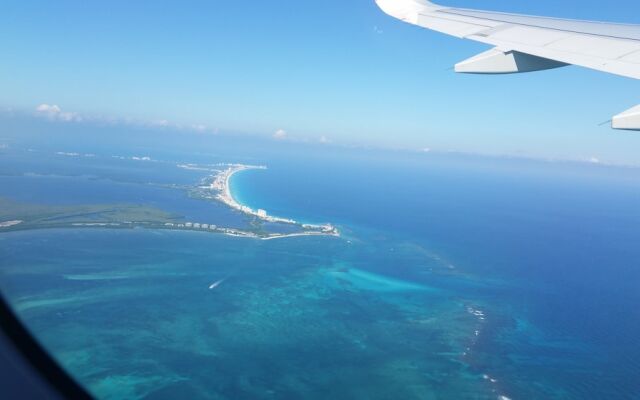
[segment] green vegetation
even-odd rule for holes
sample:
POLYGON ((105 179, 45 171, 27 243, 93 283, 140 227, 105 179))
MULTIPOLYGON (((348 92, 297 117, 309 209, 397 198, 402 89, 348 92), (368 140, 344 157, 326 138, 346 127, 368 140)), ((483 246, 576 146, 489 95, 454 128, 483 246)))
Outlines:
POLYGON ((0 231, 32 229, 92 226, 126 227, 141 226, 160 226, 166 223, 173 223, 182 221, 183 217, 148 206, 124 204, 106 205, 85 205, 63 206, 20 203, 4 198, 0 198, 0 223, 7 221, 22 221, 18 224, 0 228, 0 231))

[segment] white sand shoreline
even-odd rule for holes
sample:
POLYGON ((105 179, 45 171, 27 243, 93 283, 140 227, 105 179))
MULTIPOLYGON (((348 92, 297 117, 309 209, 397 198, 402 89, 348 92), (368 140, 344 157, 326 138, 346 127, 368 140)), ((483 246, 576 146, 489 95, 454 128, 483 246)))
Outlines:
POLYGON ((314 230, 315 231, 281 235, 263 238, 265 240, 278 238, 298 236, 323 235, 339 235, 337 229, 330 224, 319 225, 309 224, 302 224, 292 219, 283 218, 269 215, 266 211, 262 209, 254 210, 247 206, 240 204, 233 196, 230 181, 233 175, 242 171, 253 169, 259 169, 266 170, 267 166, 256 166, 240 164, 229 164, 228 168, 215 175, 213 181, 207 189, 217 192, 216 199, 233 208, 248 215, 256 217, 264 221, 274 223, 281 223, 295 225, 299 225, 306 229, 314 230))

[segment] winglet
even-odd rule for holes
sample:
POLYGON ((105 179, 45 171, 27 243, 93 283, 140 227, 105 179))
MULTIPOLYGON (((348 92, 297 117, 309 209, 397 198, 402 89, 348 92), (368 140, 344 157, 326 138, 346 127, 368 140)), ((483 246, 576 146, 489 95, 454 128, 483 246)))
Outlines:
POLYGON ((375 0, 376 4, 387 14, 395 18, 412 23, 416 23, 417 15, 419 11, 431 11, 442 8, 431 2, 426 0, 375 0))

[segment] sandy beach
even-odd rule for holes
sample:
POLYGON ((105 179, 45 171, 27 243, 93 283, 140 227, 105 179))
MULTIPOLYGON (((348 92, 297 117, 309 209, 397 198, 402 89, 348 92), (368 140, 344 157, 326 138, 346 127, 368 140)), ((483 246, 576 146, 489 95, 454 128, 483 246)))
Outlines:
POLYGON ((229 168, 223 171, 215 177, 215 179, 211 186, 212 189, 218 191, 218 195, 216 197, 221 201, 233 208, 238 210, 246 214, 254 216, 268 222, 275 222, 291 224, 298 224, 295 220, 277 217, 268 215, 266 211, 262 210, 254 210, 247 206, 240 204, 233 196, 231 190, 230 181, 233 175, 242 171, 253 169, 266 169, 266 166, 254 166, 237 164, 235 165, 230 165, 229 168))
POLYGON ((240 164, 229 164, 226 168, 213 177, 213 181, 208 188, 216 193, 215 198, 229 206, 241 212, 258 218, 264 221, 274 223, 281 223, 294 225, 298 225, 311 231, 292 234, 281 235, 265 238, 270 239, 298 236, 319 235, 339 235, 337 229, 329 224, 320 225, 310 224, 302 224, 292 219, 273 216, 269 215, 266 211, 261 209, 255 210, 247 206, 240 204, 233 196, 231 189, 231 178, 237 173, 252 169, 267 169, 267 166, 256 166, 240 164))

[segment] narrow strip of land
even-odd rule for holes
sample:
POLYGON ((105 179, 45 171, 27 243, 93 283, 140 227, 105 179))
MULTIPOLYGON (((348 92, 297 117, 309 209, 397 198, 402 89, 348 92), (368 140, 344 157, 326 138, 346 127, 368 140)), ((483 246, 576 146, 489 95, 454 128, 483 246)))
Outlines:
POLYGON ((245 205, 240 204, 233 196, 231 188, 231 179, 235 173, 252 169, 259 169, 261 170, 268 169, 264 166, 256 166, 240 164, 229 164, 227 168, 212 176, 212 182, 208 187, 214 194, 216 199, 229 206, 241 212, 267 222, 294 225, 298 227, 304 231, 290 234, 275 234, 264 238, 267 239, 272 239, 280 237, 286 237, 312 235, 324 234, 325 235, 339 236, 339 231, 332 224, 302 224, 292 219, 272 216, 262 209, 255 210, 245 205))
POLYGON ((20 203, 0 198, 0 231, 27 230, 31 229, 94 228, 129 229, 138 228, 205 232, 222 234, 230 236, 267 240, 306 236, 339 236, 339 230, 330 224, 304 224, 291 219, 272 216, 262 209, 254 210, 247 206, 240 204, 233 196, 230 181, 232 176, 238 172, 253 169, 267 169, 263 166, 254 166, 239 164, 220 164, 214 165, 178 164, 177 167, 195 170, 209 171, 214 173, 197 186, 184 188, 190 191, 190 195, 206 201, 218 201, 255 219, 248 228, 242 229, 220 226, 209 221, 189 222, 183 217, 150 206, 121 204, 66 206, 43 205, 20 203), (270 224, 269 229, 262 227, 265 222, 270 224), (280 229, 284 232, 273 232, 280 229))

